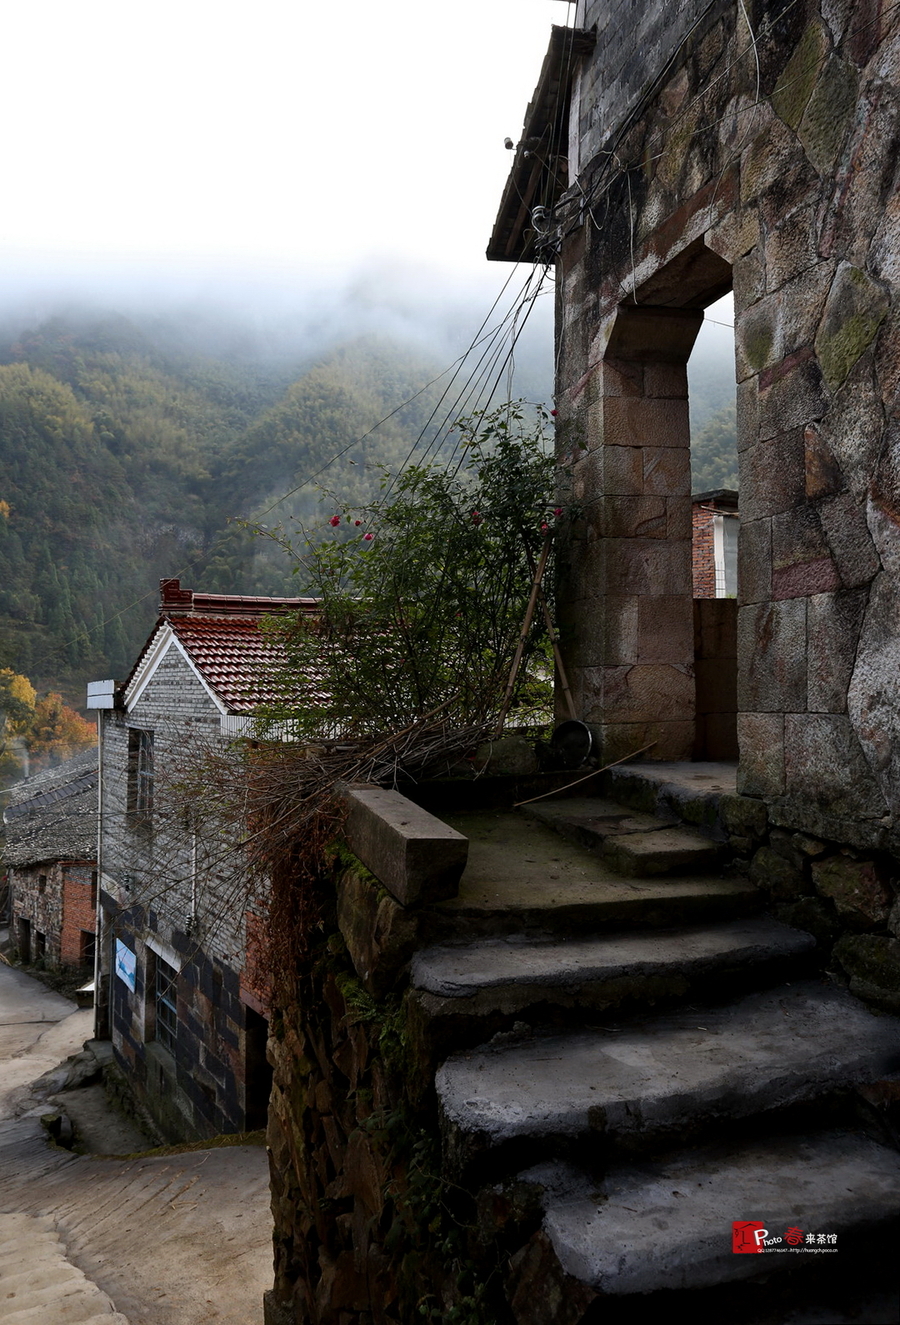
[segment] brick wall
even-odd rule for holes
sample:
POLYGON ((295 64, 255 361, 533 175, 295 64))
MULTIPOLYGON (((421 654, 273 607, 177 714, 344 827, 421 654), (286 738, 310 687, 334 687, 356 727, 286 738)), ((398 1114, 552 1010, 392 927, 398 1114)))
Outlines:
POLYGON ((714 534, 715 512, 701 504, 694 504, 692 508, 693 548, 693 594, 695 598, 716 598, 716 572, 714 550, 714 534))
POLYGON ((60 958, 63 964, 79 965, 86 960, 84 935, 96 933, 95 881, 97 872, 90 865, 67 864, 63 866, 62 879, 63 905, 63 921, 60 942, 60 958))

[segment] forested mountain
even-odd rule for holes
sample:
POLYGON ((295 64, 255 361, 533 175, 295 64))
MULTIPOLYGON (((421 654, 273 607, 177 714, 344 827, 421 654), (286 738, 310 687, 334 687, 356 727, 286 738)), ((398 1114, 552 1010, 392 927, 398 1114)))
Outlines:
POLYGON ((208 591, 297 593, 286 559, 232 522, 236 517, 253 518, 291 488, 301 490, 270 514, 271 523, 314 509, 317 497, 307 480, 338 452, 349 448, 340 467, 321 473, 353 498, 375 488, 373 463, 398 464, 427 422, 437 391, 426 392, 373 432, 378 423, 440 370, 392 347, 370 342, 346 347, 298 370, 213 359, 159 342, 125 319, 84 322, 56 319, 0 345, 0 664, 79 699, 85 676, 124 676, 154 620, 158 578, 175 574, 208 591))
MULTIPOLYGON (((282 527, 292 536, 309 520, 321 517, 319 484, 344 501, 363 502, 377 491, 382 465, 395 472, 418 442, 417 459, 435 439, 438 424, 454 413, 457 387, 449 389, 443 363, 429 362, 426 354, 373 338, 274 362, 239 348, 210 353, 194 347, 188 334, 147 320, 73 315, 0 336, 0 666, 28 676, 39 691, 60 690, 68 702, 81 707, 86 679, 125 676, 154 621, 159 577, 179 575, 186 584, 212 592, 295 593, 304 591, 276 543, 251 534, 241 520, 282 527)), ((720 431, 703 446, 708 456, 694 486, 728 486, 718 452, 729 444, 720 431)), ((705 423, 726 398, 710 379, 691 394, 705 423)))

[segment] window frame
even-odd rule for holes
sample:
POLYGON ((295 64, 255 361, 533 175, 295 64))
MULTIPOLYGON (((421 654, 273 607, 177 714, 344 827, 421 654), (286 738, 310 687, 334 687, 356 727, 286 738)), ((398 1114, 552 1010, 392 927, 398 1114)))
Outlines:
POLYGON ((155 771, 154 766, 154 733, 151 729, 129 728, 127 812, 134 822, 149 825, 152 819, 153 812, 155 771))
POLYGON ((176 1052, 178 1023, 177 998, 177 984, 179 971, 157 953, 153 952, 153 979, 152 990, 154 1013, 153 1039, 164 1049, 174 1057, 176 1052))

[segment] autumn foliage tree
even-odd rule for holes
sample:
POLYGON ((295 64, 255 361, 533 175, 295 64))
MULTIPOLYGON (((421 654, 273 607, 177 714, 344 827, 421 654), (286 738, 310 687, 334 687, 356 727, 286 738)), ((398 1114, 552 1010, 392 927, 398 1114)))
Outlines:
POLYGON ((64 703, 60 695, 52 692, 39 699, 28 678, 8 669, 0 669, 0 777, 5 782, 14 781, 19 777, 62 762, 96 743, 95 728, 64 703))

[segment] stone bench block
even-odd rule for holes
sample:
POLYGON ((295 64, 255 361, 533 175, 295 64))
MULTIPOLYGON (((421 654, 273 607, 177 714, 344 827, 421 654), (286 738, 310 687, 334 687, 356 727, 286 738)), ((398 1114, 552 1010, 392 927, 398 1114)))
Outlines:
POLYGON ((349 848, 394 897, 403 905, 443 900, 455 896, 468 856, 468 839, 396 791, 373 786, 344 786, 341 791, 348 808, 344 836, 349 848))

